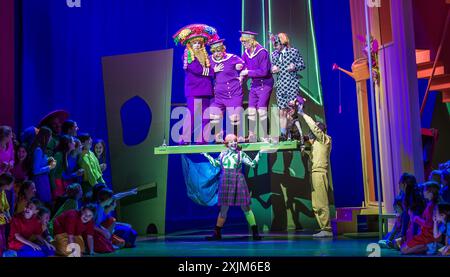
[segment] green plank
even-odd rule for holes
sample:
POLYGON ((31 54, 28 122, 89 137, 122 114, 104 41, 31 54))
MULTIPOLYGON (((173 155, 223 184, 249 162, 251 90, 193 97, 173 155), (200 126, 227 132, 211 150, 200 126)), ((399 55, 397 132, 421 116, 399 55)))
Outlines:
MULTIPOLYGON (((226 147, 222 144, 211 144, 209 145, 189 145, 169 146, 165 146, 155 147, 154 150, 155 155, 180 154, 187 154, 200 153, 207 152, 205 153, 218 152, 222 152, 226 147)), ((274 143, 266 143, 262 142, 254 143, 241 143, 240 145, 243 151, 258 151, 262 149, 267 150, 271 150, 275 151, 282 150, 293 150, 298 149, 299 141, 284 141, 286 142, 274 143)))

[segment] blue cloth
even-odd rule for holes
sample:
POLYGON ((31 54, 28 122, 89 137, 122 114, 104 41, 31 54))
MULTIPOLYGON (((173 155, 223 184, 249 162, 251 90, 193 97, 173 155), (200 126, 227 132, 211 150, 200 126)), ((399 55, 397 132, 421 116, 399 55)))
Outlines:
POLYGON ((450 222, 446 222, 448 223, 440 223, 438 227, 439 232, 445 236, 450 236, 450 222))
POLYGON ((39 245, 41 249, 42 250, 35 250, 29 246, 27 245, 26 245, 21 248, 21 249, 17 251, 17 257, 44 257, 53 256, 55 255, 55 251, 49 248, 45 245, 39 245))
POLYGON ((104 207, 98 203, 96 205, 95 223, 96 226, 100 226, 102 222, 103 222, 109 218, 111 216, 105 213, 104 207))
POLYGON ((37 175, 32 178, 33 182, 35 183, 36 191, 36 197, 42 202, 46 203, 50 203, 52 200, 51 187, 49 178, 48 174, 40 174, 42 175, 37 175))
POLYGON ((182 155, 182 166, 185 183, 186 184, 188 197, 196 203, 202 205, 209 206, 213 206, 217 204, 218 200, 218 191, 220 176, 220 167, 216 167, 212 166, 209 162, 202 162, 196 163, 190 160, 186 155, 182 155))
POLYGON ((34 150, 33 157, 33 173, 34 175, 38 175, 47 173, 48 174, 50 170, 50 168, 48 164, 48 160, 47 156, 42 150, 39 146, 34 150))
POLYGON ((118 236, 124 240, 125 242, 125 247, 134 247, 137 236, 137 232, 132 228, 126 225, 120 224, 121 223, 116 223, 114 230, 114 234, 118 236))
POLYGON ((62 178, 65 180, 73 180, 75 179, 78 184, 81 180, 81 178, 77 176, 78 164, 78 158, 80 157, 76 156, 68 155, 67 160, 67 166, 66 170, 64 170, 62 174, 62 178))

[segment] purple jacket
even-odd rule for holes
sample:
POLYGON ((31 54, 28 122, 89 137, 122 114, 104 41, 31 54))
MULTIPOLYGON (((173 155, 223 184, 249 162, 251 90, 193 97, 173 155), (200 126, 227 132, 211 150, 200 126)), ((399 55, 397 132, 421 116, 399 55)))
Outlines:
POLYGON ((236 55, 232 54, 227 54, 221 61, 217 61, 211 56, 211 68, 218 64, 223 64, 224 68, 222 72, 215 73, 215 82, 214 87, 215 97, 224 97, 229 98, 233 96, 242 96, 243 94, 242 87, 238 79, 240 71, 235 69, 236 64, 242 64, 244 67, 244 62, 241 58, 236 55))
POLYGON ((211 96, 213 95, 212 91, 212 87, 211 78, 214 74, 213 68, 204 68, 196 58, 192 63, 188 64, 185 70, 185 97, 200 96, 211 96))
POLYGON ((243 59, 249 72, 248 75, 249 78, 252 78, 252 84, 256 83, 260 84, 260 80, 263 80, 264 85, 273 86, 274 81, 272 75, 270 71, 271 67, 270 59, 268 51, 260 45, 258 44, 255 49, 255 50, 251 55, 246 49, 243 55, 243 59))

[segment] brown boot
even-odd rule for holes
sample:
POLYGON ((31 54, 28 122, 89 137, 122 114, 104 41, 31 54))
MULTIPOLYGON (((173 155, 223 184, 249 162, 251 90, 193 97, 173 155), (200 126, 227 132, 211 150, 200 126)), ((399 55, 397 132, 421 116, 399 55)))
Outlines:
POLYGON ((214 231, 213 235, 209 236, 206 237, 206 240, 211 241, 221 240, 222 239, 221 232, 222 227, 216 226, 214 231))

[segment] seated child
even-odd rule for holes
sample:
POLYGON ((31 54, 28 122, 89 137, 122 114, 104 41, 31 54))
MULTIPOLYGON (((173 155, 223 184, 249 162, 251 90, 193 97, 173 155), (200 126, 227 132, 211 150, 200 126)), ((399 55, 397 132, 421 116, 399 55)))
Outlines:
POLYGON ((89 255, 94 255, 94 223, 93 219, 96 211, 96 206, 92 204, 88 204, 83 206, 80 211, 76 210, 69 210, 64 212, 55 219, 53 223, 54 235, 54 243, 57 255, 66 256, 73 255, 73 249, 69 249, 69 245, 74 243, 79 245, 80 254, 85 252, 89 255), (88 251, 85 251, 85 241, 87 241, 88 251))
POLYGON ((427 245, 430 243, 435 242, 436 240, 433 235, 433 213, 438 201, 439 197, 439 191, 440 187, 437 183, 429 181, 423 184, 423 196, 428 202, 422 216, 417 216, 412 213, 413 212, 409 210, 411 223, 416 223, 420 226, 420 230, 418 234, 409 239, 402 245, 401 250, 402 254, 418 254, 425 253, 428 249, 427 245))
POLYGON ((15 216, 12 220, 11 225, 11 229, 9 237, 9 248, 17 252, 17 257, 45 257, 54 255, 54 248, 42 237, 43 231, 42 224, 36 215, 38 211, 37 205, 30 200, 23 213, 15 216))
POLYGON ((442 242, 444 246, 438 250, 441 255, 450 255, 449 247, 450 235, 450 221, 448 220, 450 213, 450 203, 439 203, 437 206, 436 213, 433 219, 434 223, 433 228, 433 232, 434 238, 442 242))
POLYGON ((396 215, 395 223, 391 231, 386 236, 384 240, 381 240, 377 243, 383 248, 395 248, 395 240, 399 238, 401 236, 402 222, 402 212, 403 214, 402 206, 402 202, 403 200, 401 196, 397 196, 395 200, 394 201, 394 208, 396 215))

